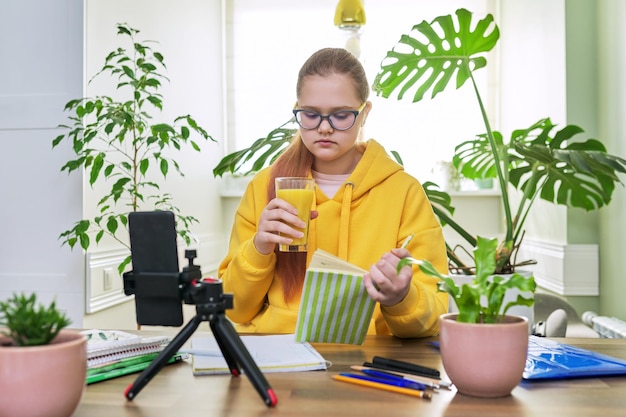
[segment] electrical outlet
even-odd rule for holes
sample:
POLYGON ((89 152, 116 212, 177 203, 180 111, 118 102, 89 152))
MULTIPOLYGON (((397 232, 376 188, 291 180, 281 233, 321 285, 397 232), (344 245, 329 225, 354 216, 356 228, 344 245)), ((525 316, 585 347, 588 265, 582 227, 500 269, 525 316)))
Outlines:
POLYGON ((113 269, 111 268, 105 268, 103 271, 103 291, 110 291, 113 287, 113 269))

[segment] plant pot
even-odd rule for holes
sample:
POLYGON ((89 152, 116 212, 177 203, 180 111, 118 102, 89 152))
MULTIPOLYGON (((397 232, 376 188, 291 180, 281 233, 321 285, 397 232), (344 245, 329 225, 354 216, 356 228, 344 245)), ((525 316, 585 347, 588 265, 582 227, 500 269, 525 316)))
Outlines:
POLYGON ((443 365, 448 376, 459 392, 466 395, 477 397, 490 398, 508 396, 521 380, 527 356, 528 344, 528 323, 526 317, 505 315, 503 323, 487 324, 462 323, 456 321, 457 313, 448 313, 440 316, 440 346, 443 365))
POLYGON ((2 346, 9 341, 5 336, 0 337, 0 417, 70 417, 76 410, 86 384, 86 338, 81 334, 64 329, 49 345, 23 347, 13 346, 2 346))

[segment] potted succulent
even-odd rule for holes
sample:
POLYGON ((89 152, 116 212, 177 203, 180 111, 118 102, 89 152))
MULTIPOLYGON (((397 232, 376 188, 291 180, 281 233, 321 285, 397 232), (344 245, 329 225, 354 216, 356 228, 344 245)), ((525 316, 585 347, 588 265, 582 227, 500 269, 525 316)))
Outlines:
MULTIPOLYGON (((78 220, 72 228, 61 233, 62 242, 73 248, 77 243, 85 250, 89 249, 93 237, 98 244, 104 236, 108 236, 128 249, 127 236, 128 213, 140 210, 166 210, 176 213, 178 235, 189 245, 191 239, 190 226, 198 220, 192 216, 183 215, 170 194, 161 192, 160 186, 154 179, 161 175, 164 180, 171 171, 184 176, 179 163, 172 155, 186 146, 200 152, 200 147, 194 138, 216 141, 189 115, 177 116, 172 123, 161 122, 155 123, 153 119, 163 108, 163 96, 158 92, 163 82, 168 80, 164 73, 166 68, 163 55, 151 47, 150 41, 141 42, 135 38, 140 31, 125 24, 117 24, 117 34, 125 37, 130 48, 125 49, 121 47, 109 53, 102 68, 92 79, 106 74, 117 81, 116 90, 121 98, 117 99, 109 96, 88 97, 70 100, 64 108, 70 113, 68 124, 58 126, 66 132, 59 135, 52 142, 53 148, 66 141, 71 143, 76 158, 65 163, 61 170, 69 172, 84 168, 91 187, 98 181, 106 182, 110 187, 97 203, 99 215, 92 219, 78 220)), ((131 260, 130 255, 118 267, 120 275, 131 260)))
MULTIPOLYGON (((473 139, 461 142, 455 149, 453 164, 463 176, 472 180, 494 178, 501 192, 506 231, 497 249, 496 273, 513 273, 516 267, 533 262, 524 260, 518 263, 517 254, 523 239, 525 222, 535 200, 541 199, 557 204, 589 210, 597 209, 609 203, 616 184, 621 182, 617 174, 626 173, 626 160, 608 153, 600 141, 593 139, 580 141, 576 136, 584 130, 572 124, 559 129, 547 118, 543 118, 530 126, 513 131, 508 142, 504 140, 502 133, 492 130, 481 96, 474 79, 474 73, 487 65, 485 54, 494 48, 499 38, 499 29, 490 14, 479 20, 474 20, 471 12, 460 8, 454 15, 438 16, 430 23, 424 21, 414 26, 409 34, 402 35, 397 45, 388 52, 373 83, 374 93, 388 99, 394 92, 398 99, 411 96, 413 102, 421 101, 429 91, 432 99, 452 84, 457 90, 469 82, 473 88, 486 130, 473 139), (517 200, 511 198, 509 186, 520 191, 517 200)), ((473 248, 478 241, 448 215, 449 210, 438 210, 435 201, 434 208, 442 223, 450 225, 473 248)), ((463 262, 449 248, 450 268, 459 273, 473 273, 474 267, 463 262)))
POLYGON ((35 416, 70 417, 78 405, 85 385, 87 360, 86 355, 86 338, 79 333, 64 329, 71 323, 66 315, 57 308, 54 301, 47 307, 37 303, 36 295, 15 294, 6 301, 0 301, 0 393, 0 417, 14 416, 27 417, 35 416))
POLYGON ((444 369, 450 379, 461 393, 479 397, 500 397, 509 395, 513 389, 521 380, 526 361, 528 344, 528 318, 507 314, 510 308, 517 306, 533 306, 533 297, 526 297, 522 294, 534 293, 536 285, 533 276, 526 276, 516 273, 503 276, 496 274, 498 240, 478 237, 474 255, 476 265, 473 280, 469 283, 459 284, 452 276, 440 274, 430 262, 409 257, 402 259, 398 265, 398 271, 407 265, 417 264, 425 274, 439 278, 438 289, 448 293, 459 312, 443 314, 440 318, 440 347, 444 369), (506 302, 506 295, 514 290, 520 292, 513 300, 506 302))

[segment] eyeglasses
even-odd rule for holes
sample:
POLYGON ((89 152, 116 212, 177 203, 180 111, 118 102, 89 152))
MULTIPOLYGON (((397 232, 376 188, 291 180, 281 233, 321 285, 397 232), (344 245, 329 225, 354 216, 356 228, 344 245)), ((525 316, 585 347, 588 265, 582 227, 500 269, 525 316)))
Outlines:
POLYGON ((325 118, 333 129, 342 131, 350 129, 354 124, 357 117, 365 107, 366 103, 365 101, 357 110, 340 110, 327 115, 323 115, 317 112, 310 110, 298 109, 294 108, 293 113, 297 122, 303 129, 310 130, 317 129, 325 118))

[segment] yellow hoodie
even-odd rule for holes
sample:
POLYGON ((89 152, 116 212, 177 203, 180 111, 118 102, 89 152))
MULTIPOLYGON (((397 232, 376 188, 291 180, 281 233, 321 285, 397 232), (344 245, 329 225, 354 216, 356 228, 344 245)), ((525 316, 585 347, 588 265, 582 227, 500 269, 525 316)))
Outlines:
MULTIPOLYGON (((447 260, 442 230, 420 183, 389 157, 382 146, 373 140, 368 140, 365 152, 352 174, 331 199, 316 186, 316 209, 320 215, 310 223, 308 263, 317 248, 325 250, 367 270, 385 253, 400 245, 409 234, 416 234, 407 247, 413 258, 430 260, 439 271, 447 272, 447 260)), ((270 171, 266 167, 251 180, 236 212, 227 256, 219 266, 219 276, 223 281, 224 291, 234 295, 234 308, 226 311, 227 316, 234 322, 238 331, 244 333, 294 333, 300 298, 285 302, 280 279, 274 277, 275 254, 263 255, 256 250, 253 240, 260 214, 267 204, 267 190, 270 171)), ((420 337, 436 335, 439 331, 438 316, 448 311, 448 294, 437 291, 437 279, 424 275, 416 266, 413 271, 412 285, 406 297, 399 303, 390 307, 377 305, 368 334, 392 334, 399 337, 420 337)))

